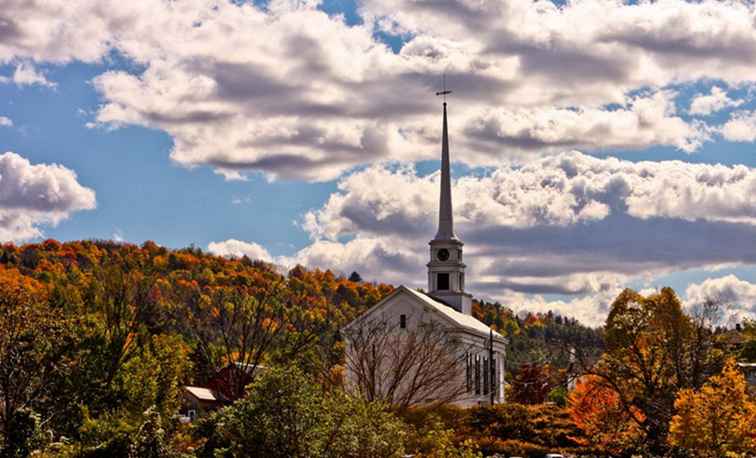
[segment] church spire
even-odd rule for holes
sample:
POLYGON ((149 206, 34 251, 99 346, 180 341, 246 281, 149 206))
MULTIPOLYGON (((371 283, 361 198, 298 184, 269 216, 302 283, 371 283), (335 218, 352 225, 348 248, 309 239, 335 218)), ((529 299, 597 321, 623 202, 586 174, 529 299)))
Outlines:
POLYGON ((451 179, 446 97, 451 91, 447 91, 444 83, 444 90, 435 94, 444 96, 443 113, 442 154, 438 232, 430 244, 430 261, 427 265, 428 269, 428 290, 430 295, 464 314, 471 314, 471 296, 465 292, 465 265, 463 261, 463 242, 456 237, 453 228, 453 215, 451 193, 451 179))
POLYGON ((449 152, 449 146, 446 101, 443 104, 443 124, 442 147, 441 181, 440 196, 439 219, 438 231, 435 237, 438 240, 447 240, 456 239, 453 228, 453 217, 451 193, 450 161, 449 152))
POLYGON ((440 194, 439 217, 439 224, 437 233, 435 237, 436 240, 456 240, 453 228, 453 216, 451 194, 450 162, 447 117, 447 109, 446 96, 452 92, 446 89, 446 79, 444 74, 443 83, 443 90, 436 93, 437 96, 442 95, 444 100, 443 103, 443 122, 442 145, 441 182, 440 194))

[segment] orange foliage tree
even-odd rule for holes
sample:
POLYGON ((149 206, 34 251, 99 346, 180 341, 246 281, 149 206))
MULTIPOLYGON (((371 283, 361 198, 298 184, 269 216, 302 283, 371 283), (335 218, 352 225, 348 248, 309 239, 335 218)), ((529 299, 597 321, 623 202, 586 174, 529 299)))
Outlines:
MULTIPOLYGON (((635 452, 653 455, 665 455, 671 450, 667 440, 670 421, 673 415, 675 397, 680 389, 700 387, 708 376, 719 371, 723 362, 723 352, 714 345, 715 341, 710 321, 704 317, 691 317, 684 312, 680 301, 671 288, 664 288, 657 293, 645 297, 631 290, 624 290, 614 302, 606 322, 606 350, 597 363, 587 368, 587 372, 601 380, 601 386, 615 394, 617 408, 636 423, 642 434, 642 447, 635 452)), ((608 432, 612 433, 613 426, 607 423, 608 432)))
POLYGON ((575 425, 583 431, 584 436, 576 439, 583 446, 595 446, 598 452, 617 455, 637 444, 642 436, 640 427, 645 419, 642 413, 637 408, 624 409, 616 392, 599 377, 589 375, 579 379, 574 390, 569 394, 569 410, 570 416, 575 425))
POLYGON ((756 454, 756 401, 749 396, 744 376, 738 369, 734 360, 729 359, 721 374, 711 377, 700 390, 686 389, 680 392, 675 402, 676 415, 671 420, 669 440, 671 445, 683 448, 693 456, 705 458, 732 456, 752 456, 756 454))

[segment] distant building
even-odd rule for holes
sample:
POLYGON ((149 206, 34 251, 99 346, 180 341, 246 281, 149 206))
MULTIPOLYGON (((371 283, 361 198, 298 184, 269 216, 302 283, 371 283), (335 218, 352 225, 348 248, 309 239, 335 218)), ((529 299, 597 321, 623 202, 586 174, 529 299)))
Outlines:
MULTIPOLYGON (((428 395, 428 401, 444 398, 446 390, 455 390, 460 386, 464 387, 452 402, 463 407, 493 402, 498 403, 504 401, 504 359, 506 348, 506 339, 472 316, 472 296, 465 291, 465 265, 463 261, 463 243, 454 232, 452 202, 446 102, 443 103, 442 157, 438 232, 430 242, 430 259, 427 265, 428 273, 428 294, 402 286, 344 328, 348 356, 356 352, 356 339, 352 338, 360 327, 370 322, 388 323, 394 338, 382 340, 400 344, 402 335, 410 336, 421 327, 430 323, 440 326, 448 337, 450 357, 459 365, 455 380, 447 380, 444 386, 439 386, 437 395, 428 395)), ((360 375, 355 365, 347 363, 347 382, 354 385, 360 375)), ((377 368, 379 373, 370 376, 391 378, 391 361, 377 368)), ((408 386, 387 387, 397 391, 413 389, 408 386)), ((392 353, 392 349, 375 349, 374 353, 392 353)), ((377 380, 375 385, 381 385, 381 380, 377 380)))
POLYGON ((221 394, 208 388, 192 386, 184 386, 182 392, 182 406, 179 414, 189 421, 193 420, 204 415, 209 412, 217 410, 230 402, 221 394))
POLYGON ((746 380, 749 386, 749 391, 756 392, 756 363, 750 363, 740 362, 736 364, 743 373, 746 380))
POLYGON ((211 378, 207 384, 208 388, 220 394, 226 399, 233 401, 239 398, 233 393, 243 392, 243 388, 253 381, 254 377, 261 371, 265 370, 265 366, 259 365, 247 364, 239 362, 227 365, 221 369, 211 378), (239 390, 233 389, 238 383, 239 390))

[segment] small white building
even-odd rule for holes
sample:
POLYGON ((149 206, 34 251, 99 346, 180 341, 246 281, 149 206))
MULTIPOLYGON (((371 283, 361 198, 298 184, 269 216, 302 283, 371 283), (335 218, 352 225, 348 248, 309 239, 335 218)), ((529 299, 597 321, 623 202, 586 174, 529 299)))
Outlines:
POLYGON ((465 292, 465 265, 463 261, 463 243, 454 233, 446 102, 443 103, 442 159, 438 232, 430 242, 430 259, 428 263, 428 294, 402 286, 345 327, 343 333, 346 343, 348 385, 372 399, 381 399, 407 406, 440 401, 466 406, 504 402, 504 362, 506 339, 472 316, 472 296, 465 292))

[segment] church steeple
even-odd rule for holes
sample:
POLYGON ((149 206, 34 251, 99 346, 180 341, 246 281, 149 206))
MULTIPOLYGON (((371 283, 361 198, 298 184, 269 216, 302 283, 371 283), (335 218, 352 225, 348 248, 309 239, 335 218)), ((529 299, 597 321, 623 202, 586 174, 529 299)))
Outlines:
MULTIPOLYGON (((463 261, 463 242, 454 234, 451 186, 450 159, 447 113, 447 104, 444 99, 443 108, 443 129, 442 136, 440 197, 438 230, 434 239, 430 241, 430 261, 427 265, 428 269, 428 289, 430 295, 452 307, 462 313, 471 314, 471 296, 464 291, 465 278, 465 265, 463 261)), ((445 96, 452 92, 445 89, 435 94, 445 96)))
POLYGON ((451 185, 450 168, 449 147, 447 115, 447 105, 445 101, 443 104, 443 122, 442 145, 441 181, 438 231, 435 237, 436 240, 449 240, 456 239, 453 228, 453 213, 452 208, 451 185))

